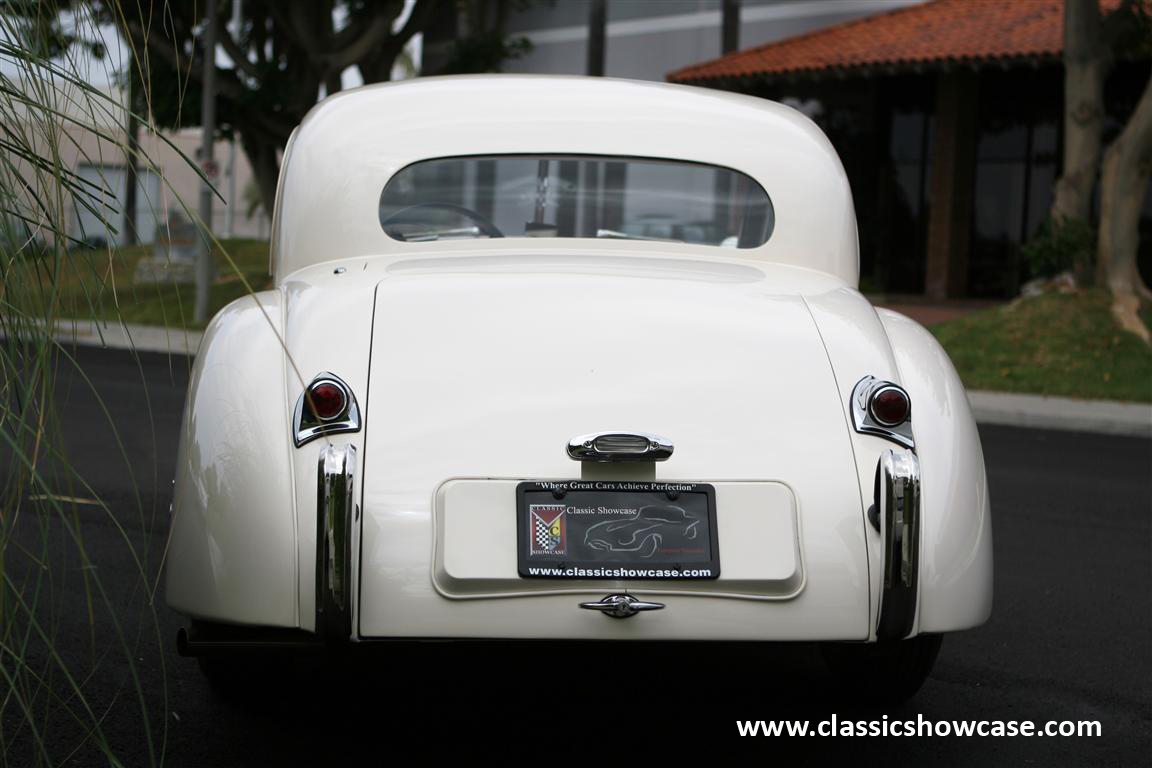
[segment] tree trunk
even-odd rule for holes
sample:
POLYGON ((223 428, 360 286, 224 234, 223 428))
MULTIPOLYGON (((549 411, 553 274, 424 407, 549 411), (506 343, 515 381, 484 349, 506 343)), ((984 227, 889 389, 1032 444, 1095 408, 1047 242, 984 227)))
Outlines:
POLYGON ((1112 312, 1122 327, 1135 333, 1147 343, 1152 343, 1152 336, 1138 314, 1141 298, 1148 298, 1148 290, 1138 271, 1139 220, 1152 169, 1152 78, 1150 78, 1138 104, 1122 132, 1105 152, 1101 182, 1101 214, 1098 255, 1098 279, 1106 283, 1113 296, 1112 312))
POLYGON ((1097 0, 1064 0, 1064 46, 1065 84, 1063 174, 1056 184, 1051 213, 1053 221, 1089 221, 1091 201, 1099 161, 1103 112, 1102 97, 1104 68, 1100 16, 1097 0))
POLYGON ((259 189, 264 212, 270 221, 274 212, 276 191, 279 173, 278 149, 275 143, 270 141, 255 141, 250 138, 250 134, 241 134, 241 143, 252 169, 253 175, 259 189))

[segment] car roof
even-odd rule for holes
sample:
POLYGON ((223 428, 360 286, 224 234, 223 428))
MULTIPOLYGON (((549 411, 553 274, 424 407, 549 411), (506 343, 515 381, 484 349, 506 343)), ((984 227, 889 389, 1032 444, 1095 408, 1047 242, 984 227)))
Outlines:
MULTIPOLYGON (((437 157, 529 153, 566 153, 675 159, 733 168, 754 177, 772 197, 776 223, 772 237, 762 246, 737 253, 725 248, 723 255, 793 264, 832 273, 854 285, 858 275, 855 222, 849 188, 839 158, 819 128, 800 112, 771 101, 709 89, 641 81, 563 76, 487 75, 417 79, 362 87, 328 97, 309 112, 286 147, 276 205, 272 258, 277 279, 317 262, 374 254, 444 248, 445 244, 403 243, 387 238, 378 222, 379 193, 392 175, 413 162, 437 157)), ((664 243, 662 248, 715 255, 716 246, 664 243)), ((470 250, 500 245, 470 240, 457 246, 470 250)))

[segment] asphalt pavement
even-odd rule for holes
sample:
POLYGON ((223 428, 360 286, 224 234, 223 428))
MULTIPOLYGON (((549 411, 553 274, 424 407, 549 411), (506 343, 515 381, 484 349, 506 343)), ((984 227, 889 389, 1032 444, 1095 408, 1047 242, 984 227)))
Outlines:
POLYGON ((36 729, 26 725, 13 696, 4 700, 0 717, 0 749, 10 765, 32 764, 38 757, 81 765, 106 764, 97 745, 102 739, 125 765, 268 766, 345 764, 351 754, 378 765, 403 754, 495 754, 507 759, 639 759, 673 751, 682 761, 698 747, 718 756, 738 752, 767 757, 837 749, 861 764, 1029 765, 1147 765, 1152 746, 1152 439, 998 426, 981 426, 993 504, 996 588, 993 618, 982 628, 947 637, 932 675, 916 698, 887 710, 854 703, 835 689, 810 646, 722 648, 704 645, 593 649, 555 645, 543 651, 520 646, 378 645, 341 659, 303 658, 280 664, 227 696, 209 689, 195 662, 176 655, 173 636, 183 620, 165 608, 160 577, 179 423, 189 364, 186 357, 77 347, 79 370, 63 359, 58 380, 63 442, 79 480, 49 490, 72 499, 59 514, 41 505, 22 513, 5 568, 39 616, 58 657, 34 634, 25 636, 24 663, 47 687, 26 689, 36 729), (1101 722, 1101 737, 738 738, 736 719, 831 718, 848 719, 1094 720, 1101 722))

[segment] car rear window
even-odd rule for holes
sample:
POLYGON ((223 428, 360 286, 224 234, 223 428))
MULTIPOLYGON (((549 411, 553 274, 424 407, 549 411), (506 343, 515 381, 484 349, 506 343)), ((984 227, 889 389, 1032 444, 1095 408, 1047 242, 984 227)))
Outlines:
POLYGON ((774 227, 774 208, 765 190, 748 175, 726 168, 682 161, 589 155, 496 155, 442 158, 417 162, 402 169, 388 181, 381 195, 379 209, 380 222, 389 238, 407 242, 504 237, 534 237, 654 240, 750 249, 766 243, 774 227))

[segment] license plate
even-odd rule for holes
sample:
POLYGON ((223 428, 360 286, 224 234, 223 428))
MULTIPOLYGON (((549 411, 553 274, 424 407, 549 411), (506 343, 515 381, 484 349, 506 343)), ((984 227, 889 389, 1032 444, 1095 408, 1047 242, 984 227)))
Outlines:
POLYGON ((591 579, 715 579, 721 574, 716 533, 714 487, 706 483, 623 482, 571 480, 550 482, 522 482, 517 486, 518 574, 530 578, 591 579))

